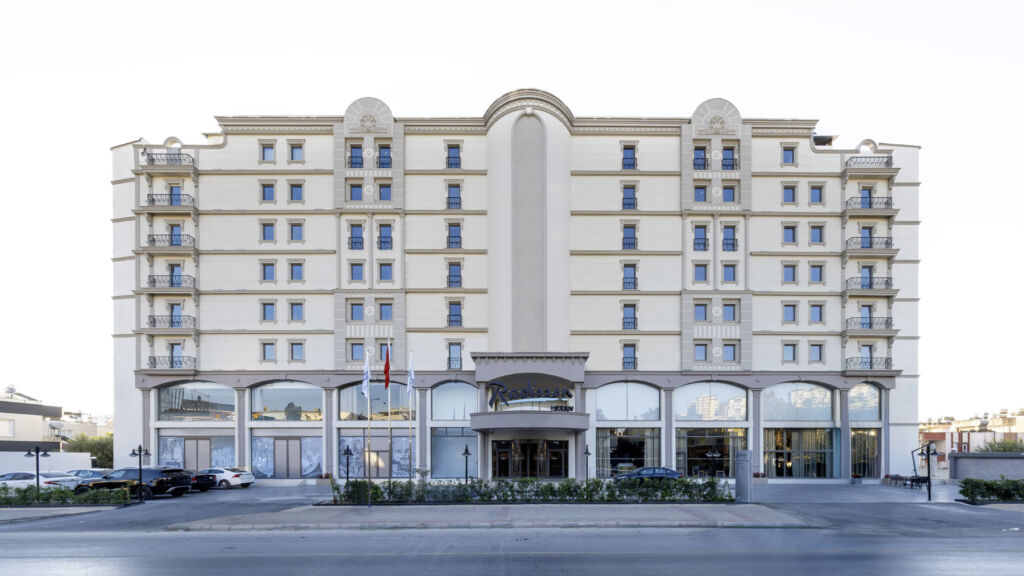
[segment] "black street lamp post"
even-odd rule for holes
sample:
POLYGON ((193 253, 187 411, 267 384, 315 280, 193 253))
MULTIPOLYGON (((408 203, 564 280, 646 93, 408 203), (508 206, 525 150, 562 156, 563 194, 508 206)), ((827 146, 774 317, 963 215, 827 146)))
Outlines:
POLYGON ((143 472, 142 468, 143 464, 142 460, 143 456, 148 457, 152 454, 140 444, 137 448, 132 450, 130 454, 131 457, 138 457, 138 480, 137 493, 140 503, 144 501, 145 484, 143 484, 143 472))
POLYGON ((471 455, 471 454, 468 448, 468 444, 466 444, 464 451, 462 454, 465 460, 465 484, 468 485, 468 459, 471 455))
POLYGON ((589 458, 591 454, 589 450, 589 445, 585 445, 585 449, 583 453, 585 460, 585 481, 589 480, 589 458))
POLYGON ((35 457, 35 475, 36 487, 35 500, 38 504, 40 489, 40 463, 39 458, 42 457, 51 457, 50 456, 45 449, 40 449, 38 445, 33 449, 29 449, 24 456, 27 457, 35 457))
POLYGON ((347 496, 348 492, 349 482, 350 458, 354 455, 351 450, 350 446, 346 445, 344 450, 342 454, 346 459, 346 478, 345 491, 347 496))

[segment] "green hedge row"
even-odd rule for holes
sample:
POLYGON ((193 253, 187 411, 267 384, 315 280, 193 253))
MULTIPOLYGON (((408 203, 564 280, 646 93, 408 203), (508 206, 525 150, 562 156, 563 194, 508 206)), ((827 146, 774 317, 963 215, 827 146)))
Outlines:
MULTIPOLYGON (((699 480, 686 478, 658 481, 592 479, 582 482, 568 478, 557 483, 539 481, 535 479, 497 480, 471 479, 468 484, 457 481, 427 481, 422 473, 418 481, 394 481, 371 484, 371 497, 373 503, 463 503, 486 502, 524 503, 545 502, 586 502, 720 502, 733 500, 727 482, 712 478, 699 480)), ((344 481, 339 483, 332 479, 332 487, 335 503, 363 504, 367 502, 367 480, 351 480, 346 488, 344 481)))
POLYGON ((81 494, 75 494, 72 490, 62 487, 38 490, 35 486, 20 488, 12 488, 5 485, 0 485, 0 505, 12 506, 24 506, 37 504, 54 505, 116 505, 127 504, 130 500, 128 489, 90 490, 81 494))
POLYGON ((1001 476, 1001 480, 984 480, 968 478, 960 481, 960 494, 969 501, 973 503, 988 501, 1002 501, 1013 502, 1024 501, 1024 479, 1014 480, 1001 476))

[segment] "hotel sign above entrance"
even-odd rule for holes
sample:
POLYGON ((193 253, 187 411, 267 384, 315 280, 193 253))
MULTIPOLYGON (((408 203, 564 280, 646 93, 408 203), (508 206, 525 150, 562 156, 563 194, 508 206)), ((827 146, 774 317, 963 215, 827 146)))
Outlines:
MULTIPOLYGON (((573 397, 572 388, 567 384, 544 384, 539 386, 529 380, 520 384, 508 385, 497 382, 490 382, 490 397, 488 403, 494 410, 498 410, 499 405, 509 406, 510 402, 514 401, 532 399, 541 399, 559 401, 564 401, 573 397)), ((551 410, 562 411, 572 411, 572 406, 552 406, 551 410)))

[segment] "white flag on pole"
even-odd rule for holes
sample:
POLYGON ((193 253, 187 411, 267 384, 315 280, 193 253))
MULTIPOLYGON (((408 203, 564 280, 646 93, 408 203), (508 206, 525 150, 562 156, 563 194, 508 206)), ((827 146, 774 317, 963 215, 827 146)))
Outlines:
POLYGON ((370 370, 369 360, 369 356, 364 353, 364 367, 362 385, 362 390, 363 395, 369 398, 370 370))
POLYGON ((415 385, 415 375, 412 355, 410 355, 409 371, 407 381, 407 391, 410 404, 410 408, 414 399, 415 393, 414 387, 415 385))

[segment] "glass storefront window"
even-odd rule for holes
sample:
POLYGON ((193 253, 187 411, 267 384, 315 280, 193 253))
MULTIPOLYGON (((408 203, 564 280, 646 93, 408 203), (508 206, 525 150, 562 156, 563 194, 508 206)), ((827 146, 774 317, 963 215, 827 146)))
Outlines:
POLYGON ((184 437, 170 437, 160 436, 158 443, 158 465, 172 467, 180 468, 184 466, 184 437))
POLYGON ((432 478, 463 478, 465 474, 465 458, 462 454, 467 445, 471 454, 469 458, 469 476, 473 478, 477 477, 478 464, 477 433, 469 428, 431 428, 430 474, 432 478))
POLYGON ((210 467, 232 467, 236 465, 235 454, 235 442, 233 437, 213 437, 211 440, 211 458, 210 467))
POLYGON ((734 477, 735 472, 736 450, 746 450, 747 440, 747 430, 743 428, 716 428, 712 429, 696 428, 677 428, 676 433, 676 470, 688 476, 734 477))
POLYGON ((871 384, 864 382, 852 388, 849 394, 849 410, 850 420, 855 421, 876 421, 881 420, 880 403, 880 394, 878 388, 871 384))
POLYGON ((491 442, 492 466, 492 478, 564 478, 568 476, 568 440, 516 439, 514 440, 495 440, 491 442))
POLYGON ((649 385, 633 382, 616 382, 601 387, 596 390, 597 404, 596 416, 598 421, 627 421, 631 420, 656 421, 660 419, 660 390, 649 385))
POLYGON ((182 468, 199 469, 204 469, 212 467, 230 467, 236 464, 234 438, 230 436, 202 437, 165 436, 161 435, 158 442, 158 452, 157 465, 182 468))
POLYGON ((339 479, 346 473, 346 465, 349 478, 365 478, 365 461, 363 449, 364 445, 364 437, 360 436, 354 437, 339 436, 339 449, 338 453, 339 473, 339 479), (347 459, 344 453, 347 446, 352 453, 347 459))
POLYGON ((778 429, 766 428, 764 432, 764 459, 765 471, 768 477, 821 478, 835 478, 839 469, 838 454, 833 448, 839 444, 838 437, 839 429, 833 428, 811 429, 778 429))
POLYGON ((700 382, 684 386, 674 391, 673 400, 676 420, 691 421, 727 420, 740 421, 745 421, 747 416, 747 393, 745 389, 733 385, 720 382, 700 382))
POLYGON ((660 444, 660 428, 598 428, 596 432, 597 436, 597 445, 596 468, 598 477, 606 478, 641 467, 661 465, 660 444))
POLYGON ((226 386, 210 382, 195 381, 159 388, 158 399, 158 420, 165 421, 233 421, 235 417, 235 395, 234 390, 226 386))
POLYGON ((306 383, 291 381, 281 381, 261 385, 252 389, 252 420, 279 421, 321 421, 323 417, 323 392, 321 388, 306 383))
MULTIPOLYGON (((380 421, 407 421, 411 418, 415 420, 415 409, 410 410, 407 385, 391 382, 387 391, 390 395, 390 413, 383 381, 370 381, 370 406, 371 420, 380 421)), ((339 390, 339 419, 343 421, 365 421, 367 417, 367 401, 361 390, 361 384, 355 384, 339 390)))
POLYGON ((851 473, 870 478, 876 478, 880 476, 880 429, 851 429, 851 473))
POLYGON ((314 478, 322 473, 322 439, 319 435, 308 437, 253 437, 251 442, 252 458, 252 470, 255 478, 314 478))
POLYGON ((432 420, 469 420, 471 413, 479 411, 478 389, 474 386, 461 382, 447 382, 434 387, 431 392, 432 420))
POLYGON ((801 382, 787 382, 768 387, 762 392, 763 420, 770 421, 828 421, 833 420, 833 395, 831 390, 819 385, 801 382))

